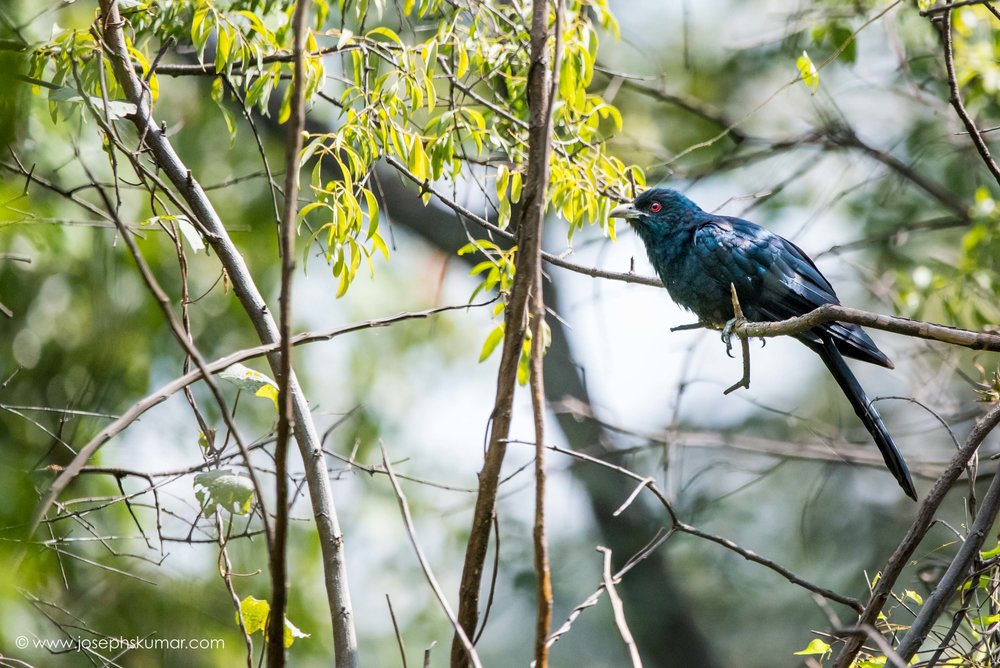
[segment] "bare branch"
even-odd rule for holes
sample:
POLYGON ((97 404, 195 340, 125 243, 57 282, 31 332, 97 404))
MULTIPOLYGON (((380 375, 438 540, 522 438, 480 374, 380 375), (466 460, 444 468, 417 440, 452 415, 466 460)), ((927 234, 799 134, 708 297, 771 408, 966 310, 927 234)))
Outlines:
POLYGON ((974 521, 961 547, 932 593, 927 599, 913 623, 897 647, 897 652, 906 664, 919 649, 937 620, 942 614, 964 580, 968 577, 970 568, 979 555, 979 551, 1000 511, 1000 476, 994 476, 974 521))
POLYGON ((400 508, 406 530, 426 579, 434 594, 454 629, 456 637, 459 641, 467 659, 474 668, 483 668, 474 646, 452 610, 431 569, 417 539, 407 500, 400 487, 384 447, 380 445, 382 456, 383 467, 387 473, 400 508))
POLYGON ((963 329, 904 318, 873 313, 836 304, 826 304, 804 315, 773 322, 736 322, 731 329, 738 336, 765 337, 800 334, 822 324, 835 321, 855 324, 912 337, 936 341, 978 350, 1000 352, 1000 334, 978 333, 963 329))
MULTIPOLYGON (((36 518, 44 517, 54 501, 79 474, 90 459, 104 444, 136 421, 147 411, 203 377, 201 369, 195 369, 171 381, 137 402, 100 432, 80 450, 71 462, 61 470, 60 474, 52 484, 48 493, 34 513, 36 518)), ((297 345, 328 340, 347 333, 386 326, 412 319, 421 319, 440 312, 470 308, 468 305, 440 307, 418 312, 403 313, 383 319, 366 321, 319 332, 301 334, 293 338, 293 344, 297 345)), ((205 369, 210 374, 214 374, 234 364, 270 354, 278 349, 279 344, 274 342, 235 352, 206 364, 205 369)), ((496 300, 470 306, 474 307, 484 306, 496 300)))
POLYGON ((954 9, 965 6, 982 5, 990 5, 992 0, 958 0, 958 1, 925 9, 919 12, 921 16, 934 16, 940 14, 948 14, 954 9))
POLYGON ((944 48, 944 54, 950 93, 949 102, 954 108, 970 136, 978 153, 996 181, 1000 184, 1000 168, 994 160, 986 143, 971 116, 966 109, 961 96, 954 61, 952 22, 952 10, 955 4, 944 7, 943 25, 939 29, 944 48))
POLYGON ((287 562, 288 502, 288 444, 291 431, 294 427, 294 408, 290 388, 292 373, 292 287, 295 264, 295 240, 299 183, 299 155, 302 149, 305 120, 305 48, 309 0, 296 0, 292 21, 293 41, 293 74, 290 102, 290 115, 287 132, 285 162, 284 205, 280 222, 281 283, 279 302, 280 314, 280 372, 278 376, 278 422, 274 455, 276 500, 274 534, 270 554, 272 597, 269 610, 267 642, 267 668, 281 668, 285 665, 284 622, 288 596, 287 562))
MULTIPOLYGON (((673 531, 692 535, 708 540, 737 553, 745 559, 762 565, 780 575, 790 582, 830 600, 838 602, 857 611, 862 611, 862 604, 853 598, 842 595, 804 580, 780 565, 732 542, 727 539, 711 534, 686 523, 679 519, 672 505, 660 489, 654 484, 646 483, 644 487, 651 492, 667 512, 673 531)), ((647 479, 628 469, 586 454, 554 446, 546 446, 551 450, 616 471, 638 482, 645 482, 647 479)))
POLYGON ((629 629, 624 613, 623 603, 616 590, 611 571, 611 549, 598 545, 597 550, 603 554, 602 580, 609 597, 618 631, 628 650, 633 668, 641 668, 642 664, 636 644, 629 629))
MULTIPOLYGON (((1000 422, 1000 404, 996 404, 975 424, 963 444, 925 498, 913 523, 880 572, 880 576, 868 602, 858 620, 858 625, 874 625, 903 569, 933 523, 936 511, 972 458, 985 438, 1000 422)), ((834 668, 849 668, 862 647, 863 639, 856 635, 852 635, 833 664, 834 668)))

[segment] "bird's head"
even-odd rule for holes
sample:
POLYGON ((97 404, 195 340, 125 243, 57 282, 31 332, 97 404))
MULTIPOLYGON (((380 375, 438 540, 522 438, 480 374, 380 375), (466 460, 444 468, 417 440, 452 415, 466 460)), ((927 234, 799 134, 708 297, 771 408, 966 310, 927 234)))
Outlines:
POLYGON ((622 205, 615 208, 609 213, 609 217, 625 219, 628 223, 639 229, 645 228, 649 229, 664 225, 675 224, 682 221, 690 215, 701 210, 694 202, 675 190, 664 188, 653 188, 642 193, 630 204, 622 205))

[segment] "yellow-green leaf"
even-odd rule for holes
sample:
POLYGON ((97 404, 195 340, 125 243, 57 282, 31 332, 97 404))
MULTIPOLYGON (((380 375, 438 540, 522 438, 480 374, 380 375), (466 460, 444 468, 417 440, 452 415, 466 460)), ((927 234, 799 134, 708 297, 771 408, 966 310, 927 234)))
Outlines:
POLYGON ((219 373, 219 377, 244 390, 253 392, 255 396, 268 398, 272 400, 278 410, 278 396, 277 385, 274 381, 264 374, 249 368, 241 364, 234 364, 219 373))
POLYGON ((270 610, 269 602, 265 600, 259 600, 252 596, 248 596, 241 601, 237 621, 241 618, 248 634, 252 634, 258 631, 264 631, 266 627, 266 623, 270 610))
POLYGON ((803 51, 801 56, 797 59, 796 64, 803 82, 814 91, 817 91, 819 80, 819 73, 807 52, 803 51))
POLYGON ((807 646, 805 649, 794 653, 794 655, 804 656, 807 655, 825 655, 831 651, 830 645, 819 639, 813 639, 807 646))
POLYGON ((479 362, 482 362, 489 358, 503 338, 504 332, 504 328, 502 324, 496 326, 487 337, 483 345, 479 359, 479 362))
POLYGON ((375 35, 381 35, 391 40, 401 47, 403 47, 403 43, 398 34, 389 28, 384 26, 380 26, 373 29, 366 34, 367 39, 375 35))

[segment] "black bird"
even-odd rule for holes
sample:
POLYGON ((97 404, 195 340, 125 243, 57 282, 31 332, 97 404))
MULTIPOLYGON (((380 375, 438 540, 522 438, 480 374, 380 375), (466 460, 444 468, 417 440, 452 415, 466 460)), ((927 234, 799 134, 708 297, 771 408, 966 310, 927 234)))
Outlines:
MULTIPOLYGON (((730 285, 734 284, 744 316, 749 321, 778 321, 807 313, 823 305, 840 303, 834 289, 800 247, 750 221, 707 213, 678 191, 656 187, 639 195, 632 204, 615 207, 609 216, 626 219, 644 242, 650 261, 674 301, 695 313, 703 323, 729 323, 734 317, 730 285)), ((843 357, 849 357, 892 369, 894 365, 860 326, 832 321, 795 336, 821 357, 881 451, 885 463, 909 498, 918 499, 908 469, 880 416, 843 357)))

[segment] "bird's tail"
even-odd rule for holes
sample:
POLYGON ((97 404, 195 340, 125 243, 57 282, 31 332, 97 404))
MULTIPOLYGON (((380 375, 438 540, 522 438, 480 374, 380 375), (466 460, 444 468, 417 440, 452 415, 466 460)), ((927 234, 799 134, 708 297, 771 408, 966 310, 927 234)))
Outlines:
POLYGON ((913 500, 917 500, 916 492, 904 459, 896 447, 881 417, 868 398, 863 388, 850 369, 834 342, 829 337, 823 337, 823 341, 814 348, 820 355, 826 365, 849 400, 856 413, 872 436, 882 455, 886 465, 906 494, 913 500))

